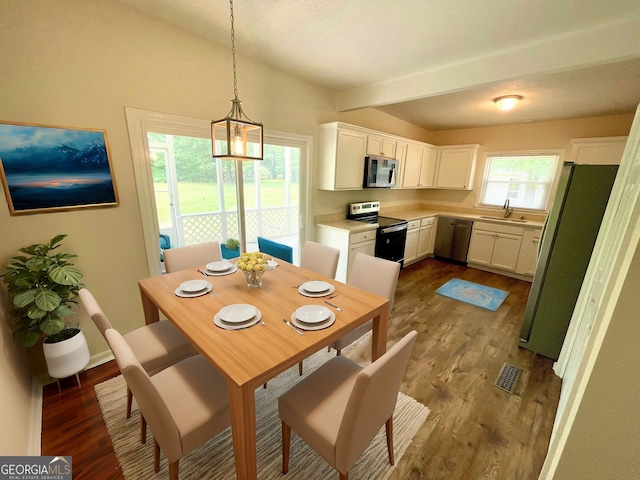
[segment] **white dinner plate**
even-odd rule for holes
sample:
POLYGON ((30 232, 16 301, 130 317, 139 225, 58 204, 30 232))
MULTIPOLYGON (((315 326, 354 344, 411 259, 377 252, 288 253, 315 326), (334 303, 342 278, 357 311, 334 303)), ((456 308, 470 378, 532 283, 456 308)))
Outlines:
POLYGON ((213 289, 213 285, 207 282, 207 287, 203 290, 192 293, 190 293, 182 291, 180 287, 176 288, 175 292, 174 292, 176 296, 183 298, 189 298, 198 297, 204 295, 208 293, 213 289))
POLYGON ((238 270, 238 268, 235 264, 231 264, 231 267, 227 270, 219 272, 217 272, 210 270, 207 265, 206 272, 209 276, 220 276, 232 274, 238 270))
POLYGON ((248 321, 240 323, 228 323, 224 321, 220 318, 219 313, 215 314, 214 319, 214 324, 219 327, 226 330, 237 330, 247 328, 252 326, 258 323, 261 319, 261 311, 256 308, 256 312, 255 316, 248 321))
POLYGON ((298 292, 302 295, 313 298, 323 297, 329 295, 335 291, 335 287, 333 285, 326 283, 330 286, 328 290, 315 293, 310 292, 304 289, 302 285, 298 288, 298 292))
POLYGON ((297 327, 303 330, 313 331, 317 330, 321 330, 327 328, 335 323, 336 317, 334 313, 330 311, 329 314, 329 318, 323 322, 314 324, 305 323, 297 319, 294 311, 290 318, 292 323, 297 327))
POLYGON ((226 261, 219 261, 215 262, 207 263, 206 268, 207 270, 218 273, 220 272, 224 272, 228 270, 233 266, 230 262, 226 261))
POLYGON ((187 293, 194 293, 202 291, 206 289, 210 283, 204 280, 191 280, 181 283, 179 287, 182 292, 187 293))
POLYGON ((248 304, 236 304, 223 307, 218 313, 221 320, 227 323, 241 323, 249 321, 256 316, 257 309, 253 306, 248 304))
POLYGON ((324 322, 329 319, 331 312, 330 310, 323 306, 317 305, 306 305, 298 308, 294 313, 296 319, 307 324, 315 324, 324 322))
POLYGON ((310 293, 319 293, 327 291, 332 285, 328 283, 323 281, 309 281, 302 284, 302 288, 306 291, 310 293))

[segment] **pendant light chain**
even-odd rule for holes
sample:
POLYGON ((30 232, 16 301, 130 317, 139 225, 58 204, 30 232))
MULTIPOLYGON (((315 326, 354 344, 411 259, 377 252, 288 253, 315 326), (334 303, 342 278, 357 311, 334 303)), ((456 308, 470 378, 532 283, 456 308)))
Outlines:
POLYGON ((230 0, 230 11, 231 33, 232 52, 233 68, 234 93, 235 100, 239 99, 238 98, 237 77, 236 57, 235 40, 234 19, 233 4, 233 0, 230 0))

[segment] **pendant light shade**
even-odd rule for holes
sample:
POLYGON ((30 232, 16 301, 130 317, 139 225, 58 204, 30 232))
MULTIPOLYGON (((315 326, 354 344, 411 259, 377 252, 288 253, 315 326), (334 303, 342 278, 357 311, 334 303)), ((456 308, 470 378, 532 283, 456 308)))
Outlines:
POLYGON ((231 102, 232 106, 230 111, 224 119, 211 121, 212 157, 217 158, 227 158, 235 160, 263 160, 263 125, 249 119, 242 110, 242 103, 238 97, 235 50, 235 39, 233 5, 233 0, 230 0, 231 39, 232 47, 234 92, 234 98, 231 102))

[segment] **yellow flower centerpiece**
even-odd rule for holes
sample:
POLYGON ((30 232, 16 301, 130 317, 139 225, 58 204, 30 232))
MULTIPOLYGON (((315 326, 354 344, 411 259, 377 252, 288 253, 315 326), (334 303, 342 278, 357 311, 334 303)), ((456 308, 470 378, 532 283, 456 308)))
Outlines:
POLYGON ((245 274, 248 287, 255 288, 261 287, 262 283, 262 276, 264 272, 269 270, 269 266, 265 255, 261 252, 249 252, 241 254, 241 255, 237 263, 238 268, 245 274))

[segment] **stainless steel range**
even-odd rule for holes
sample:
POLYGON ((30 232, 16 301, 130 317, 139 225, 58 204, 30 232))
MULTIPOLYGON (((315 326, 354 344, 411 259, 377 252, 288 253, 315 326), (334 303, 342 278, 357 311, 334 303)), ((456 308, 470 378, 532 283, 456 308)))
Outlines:
POLYGON ((406 220, 394 218, 379 216, 380 204, 378 200, 369 202, 353 203, 349 205, 347 216, 348 219, 370 223, 377 223, 378 227, 376 233, 375 252, 375 256, 400 263, 402 268, 404 263, 404 253, 408 223, 406 220))

